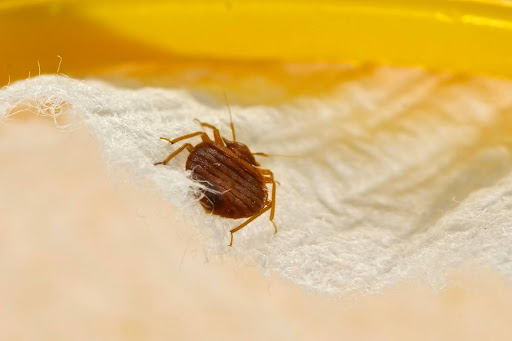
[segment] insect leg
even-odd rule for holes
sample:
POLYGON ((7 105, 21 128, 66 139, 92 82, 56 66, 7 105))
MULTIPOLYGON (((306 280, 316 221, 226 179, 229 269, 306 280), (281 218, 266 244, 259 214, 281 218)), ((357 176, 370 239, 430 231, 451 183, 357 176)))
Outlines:
POLYGON ((190 143, 186 143, 179 148, 168 156, 164 161, 155 163, 154 166, 161 164, 165 165, 173 158, 181 152, 186 148, 189 152, 192 152, 194 148, 190 143))
POLYGON ((233 242, 233 234, 244 227, 251 222, 267 211, 272 207, 270 206, 265 206, 260 212, 255 215, 251 217, 246 221, 237 227, 231 230, 230 229, 231 236, 231 240, 229 246, 232 246, 233 242))
POLYGON ((257 153, 253 153, 251 154, 256 156, 271 157, 288 157, 292 158, 296 157, 300 157, 300 155, 293 155, 275 154, 271 154, 259 152, 255 152, 257 153))
POLYGON ((273 173, 269 170, 264 169, 260 170, 260 172, 265 175, 269 177, 264 179, 266 183, 271 183, 272 185, 272 198, 270 202, 269 203, 271 206, 270 220, 274 226, 275 230, 275 233, 277 233, 277 228, 273 220, 275 212, 275 208, 276 190, 276 182, 274 179, 273 173))
MULTIPOLYGON (((270 170, 266 169, 258 169, 261 175, 262 174, 264 176, 269 176, 270 179, 277 184, 280 185, 280 182, 274 180, 273 174, 270 170), (271 177, 270 175, 271 173, 271 177)), ((266 182, 269 183, 273 183, 271 182, 266 182)))
POLYGON ((259 169, 259 171, 262 175, 267 176, 271 176, 269 177, 273 178, 273 174, 270 170, 266 169, 259 169))
POLYGON ((220 145, 224 146, 224 143, 221 137, 219 130, 214 126, 208 123, 206 123, 202 122, 197 119, 193 119, 198 122, 201 126, 209 128, 213 130, 214 138, 214 139, 217 144, 222 144, 220 145))
POLYGON ((173 144, 180 141, 200 135, 203 141, 203 142, 207 142, 211 141, 207 134, 206 133, 201 131, 202 132, 197 132, 189 134, 176 138, 172 140, 169 139, 164 137, 161 137, 161 139, 168 141, 172 144, 173 144))

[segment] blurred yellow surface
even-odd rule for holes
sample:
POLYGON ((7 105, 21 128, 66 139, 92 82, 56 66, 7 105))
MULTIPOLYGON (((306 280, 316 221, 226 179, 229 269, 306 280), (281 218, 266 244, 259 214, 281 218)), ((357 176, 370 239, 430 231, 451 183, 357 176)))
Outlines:
POLYGON ((381 62, 405 65, 417 65, 461 71, 511 74, 512 62, 508 57, 512 51, 512 10, 509 2, 487 1, 434 1, 430 0, 410 1, 405 0, 383 1, 368 0, 362 1, 325 0, 321 1, 279 1, 270 2, 260 1, 154 1, 150 4, 137 2, 97 1, 83 2, 82 13, 122 34, 181 55, 254 60, 259 59, 299 60, 305 61, 381 62))
MULTIPOLYGON (((512 36, 511 31, 512 9, 508 1, 458 1, 454 0, 390 1, 323 1, 319 2, 297 1, 155 1, 147 2, 125 1, 8 1, 0 4, 0 84, 27 77, 38 73, 38 60, 44 73, 56 73, 58 63, 57 54, 64 59, 62 72, 72 75, 81 76, 130 65, 139 68, 141 64, 168 65, 184 70, 227 68, 258 70, 268 74, 267 65, 271 61, 378 63, 421 66, 452 71, 505 76, 512 76, 512 36)), ((172 71, 169 76, 187 83, 187 78, 172 71)), ((156 75, 170 70, 156 68, 156 75)))

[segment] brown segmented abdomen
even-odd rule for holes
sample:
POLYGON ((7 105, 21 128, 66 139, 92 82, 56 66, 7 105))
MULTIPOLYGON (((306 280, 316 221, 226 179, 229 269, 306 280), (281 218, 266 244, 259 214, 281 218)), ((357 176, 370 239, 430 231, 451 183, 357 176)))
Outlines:
POLYGON ((254 166, 237 157, 234 153, 225 147, 216 144, 212 142, 204 142, 197 145, 187 158, 186 169, 192 171, 192 179, 199 182, 212 191, 203 191, 204 196, 201 200, 202 205, 210 212, 216 215, 229 218, 237 218, 250 217, 261 211, 267 201, 267 191, 263 177, 254 166))

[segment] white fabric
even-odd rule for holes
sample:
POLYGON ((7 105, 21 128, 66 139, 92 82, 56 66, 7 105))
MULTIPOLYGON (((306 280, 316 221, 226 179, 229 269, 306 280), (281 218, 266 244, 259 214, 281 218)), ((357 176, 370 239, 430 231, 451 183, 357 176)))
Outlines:
MULTIPOLYGON (((81 81, 59 76, 42 76, 15 83, 0 90, 0 118, 27 106, 40 114, 54 116, 65 109, 82 119, 71 122, 76 127, 83 120, 99 141, 110 165, 129 169, 139 184, 154 183, 163 197, 182 211, 186 220, 202 238, 209 255, 226 255, 242 262, 254 262, 265 272, 274 272, 308 289, 331 293, 375 292, 406 278, 418 279, 436 287, 444 284, 446 272, 463 264, 495 268, 510 278, 512 274, 512 112, 512 83, 501 80, 457 77, 446 74, 435 74, 417 69, 396 69, 383 67, 357 79, 341 82, 334 91, 319 98, 303 97, 275 106, 232 107, 238 140, 246 143, 254 151, 284 154, 300 154, 298 158, 260 158, 262 166, 273 170, 280 185, 277 189, 276 224, 280 230, 275 236, 267 213, 234 235, 234 248, 229 248, 229 230, 242 222, 204 214, 193 193, 197 188, 184 171, 185 153, 166 166, 152 166, 177 148, 159 140, 160 136, 175 137, 199 130, 195 118, 218 126, 224 136, 230 138, 229 117, 226 107, 201 100, 182 90, 147 88, 135 90, 120 89, 98 81, 81 81)), ((174 228, 171 223, 161 229, 174 228)))

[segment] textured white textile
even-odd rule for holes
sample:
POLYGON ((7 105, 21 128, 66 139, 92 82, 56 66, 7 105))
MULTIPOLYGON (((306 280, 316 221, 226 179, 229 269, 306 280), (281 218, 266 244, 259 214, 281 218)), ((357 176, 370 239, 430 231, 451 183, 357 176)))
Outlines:
POLYGON ((234 235, 234 248, 229 248, 229 230, 243 221, 226 219, 206 214, 193 196, 197 185, 188 179, 184 167, 186 152, 166 166, 152 166, 177 147, 160 140, 160 136, 175 137, 200 130, 195 118, 218 126, 224 136, 230 138, 229 117, 226 107, 213 104, 182 90, 147 88, 135 90, 120 89, 98 81, 81 81, 59 76, 40 76, 13 84, 0 90, 0 118, 27 106, 40 114, 55 116, 65 109, 80 119, 71 121, 75 128, 82 120, 98 139, 110 165, 129 169, 136 179, 154 183, 164 197, 183 212, 185 218, 204 240, 209 255, 228 255, 244 262, 255 262, 263 271, 276 273, 306 288, 331 293, 374 292, 406 278, 418 279, 436 287, 444 283, 446 272, 462 264, 491 267, 512 278, 512 83, 496 79, 457 77, 447 74, 437 74, 418 69, 402 69, 382 67, 367 75, 341 83, 334 91, 319 98, 302 97, 277 106, 232 107, 238 140, 247 144, 253 152, 300 154, 298 158, 261 158, 262 167, 272 169, 281 185, 277 188, 276 224, 280 230, 275 236, 267 213, 234 235))

